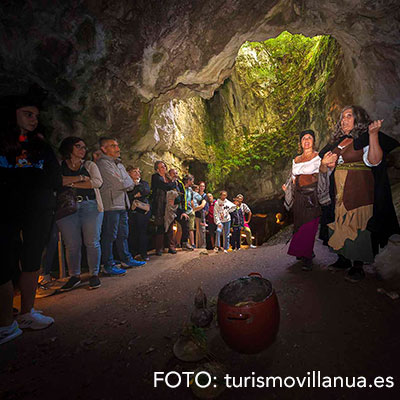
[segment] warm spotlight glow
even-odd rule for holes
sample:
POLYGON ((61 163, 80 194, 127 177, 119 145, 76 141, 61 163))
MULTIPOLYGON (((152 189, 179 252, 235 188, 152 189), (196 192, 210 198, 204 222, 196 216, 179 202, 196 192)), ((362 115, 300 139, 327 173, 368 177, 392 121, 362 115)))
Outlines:
POLYGON ((276 216, 276 223, 280 225, 284 224, 283 220, 282 222, 282 217, 283 217, 281 213, 277 213, 276 216))

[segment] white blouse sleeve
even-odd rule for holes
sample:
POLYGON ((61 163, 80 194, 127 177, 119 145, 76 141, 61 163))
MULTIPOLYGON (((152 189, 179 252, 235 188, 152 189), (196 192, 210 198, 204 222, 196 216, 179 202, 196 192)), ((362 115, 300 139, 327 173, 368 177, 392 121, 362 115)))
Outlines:
POLYGON ((370 167, 374 167, 379 165, 380 164, 382 160, 380 161, 376 164, 371 164, 368 159, 369 145, 363 148, 363 160, 366 166, 370 167))
POLYGON ((100 172, 97 166, 94 162, 88 160, 85 164, 86 169, 88 170, 93 188, 99 188, 103 185, 103 180, 100 172))

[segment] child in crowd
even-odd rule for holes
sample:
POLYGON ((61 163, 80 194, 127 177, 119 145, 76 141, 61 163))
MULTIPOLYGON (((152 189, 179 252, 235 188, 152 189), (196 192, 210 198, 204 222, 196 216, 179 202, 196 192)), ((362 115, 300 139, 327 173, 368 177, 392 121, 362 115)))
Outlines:
POLYGON ((206 221, 208 228, 209 235, 212 248, 216 247, 215 246, 215 239, 216 225, 214 221, 214 206, 216 202, 216 201, 213 196, 212 193, 208 193, 207 196, 207 206, 205 210, 206 210, 206 221))
POLYGON ((256 246, 252 244, 252 234, 251 229, 249 225, 250 222, 252 217, 252 212, 248 205, 247 204, 243 202, 244 198, 243 194, 239 194, 235 197, 238 199, 240 208, 241 208, 244 218, 244 225, 242 229, 246 236, 246 240, 249 247, 253 249, 257 247, 256 246))
POLYGON ((233 251, 240 250, 241 229, 244 227, 244 216, 241 208, 239 199, 236 196, 234 199, 234 203, 236 207, 234 211, 230 213, 231 221, 231 226, 233 231, 231 240, 232 248, 233 251))

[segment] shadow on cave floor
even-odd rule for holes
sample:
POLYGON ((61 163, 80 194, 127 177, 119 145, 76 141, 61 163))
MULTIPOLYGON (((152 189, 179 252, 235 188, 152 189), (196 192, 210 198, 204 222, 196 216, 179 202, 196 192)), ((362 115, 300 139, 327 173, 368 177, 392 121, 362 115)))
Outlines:
MULTIPOLYGON (((203 363, 183 363, 173 356, 172 347, 189 318, 196 290, 200 284, 210 300, 217 295, 220 289, 229 281, 256 271, 271 281, 277 293, 281 309, 281 324, 277 339, 270 348, 256 355, 241 355, 230 350, 223 342, 214 323, 207 333, 213 357, 222 364, 232 376, 246 376, 294 376, 305 377, 310 371, 321 371, 322 376, 367 377, 368 383, 376 376, 394 376, 395 389, 379 389, 379 395, 385 399, 398 398, 398 388, 400 347, 398 331, 400 316, 399 304, 376 292, 382 284, 371 274, 357 286, 344 281, 342 272, 332 273, 325 267, 336 258, 317 240, 315 251, 314 268, 313 272, 303 272, 298 263, 286 254, 287 248, 283 242, 235 253, 201 255, 199 251, 153 257, 145 268, 131 271, 124 277, 102 279, 102 287, 94 292, 82 287, 70 292, 38 300, 35 307, 56 318, 56 324, 44 331, 28 332, 0 349, 0 391, 3 399, 194 399, 189 388, 168 389, 164 386, 153 388, 153 373, 157 371, 192 371, 203 363)), ((371 389, 282 389, 278 388, 260 389, 226 389, 219 399, 377 399, 377 393, 371 389)))

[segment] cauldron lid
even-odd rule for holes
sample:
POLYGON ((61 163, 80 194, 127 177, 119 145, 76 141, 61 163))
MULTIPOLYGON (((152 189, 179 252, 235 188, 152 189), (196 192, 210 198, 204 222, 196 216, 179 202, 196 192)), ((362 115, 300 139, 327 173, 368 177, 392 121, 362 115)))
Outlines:
POLYGON ((222 288, 219 294, 219 299, 228 304, 233 306, 237 306, 244 303, 255 302, 262 302, 270 296, 272 292, 272 284, 267 279, 251 276, 246 276, 230 282, 222 288))

